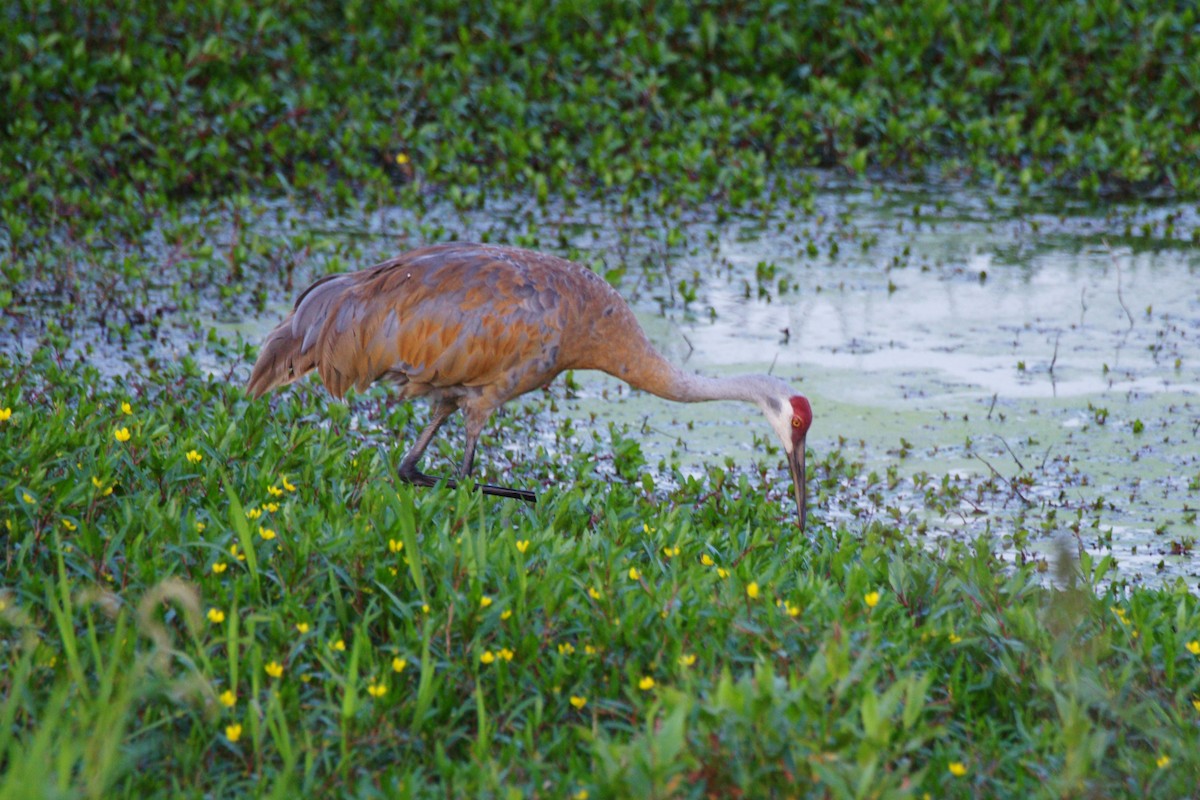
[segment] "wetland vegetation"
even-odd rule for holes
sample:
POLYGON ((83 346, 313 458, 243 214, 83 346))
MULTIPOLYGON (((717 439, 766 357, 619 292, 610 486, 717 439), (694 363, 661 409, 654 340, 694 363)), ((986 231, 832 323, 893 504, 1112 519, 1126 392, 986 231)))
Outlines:
MULTIPOLYGON (((749 797, 1193 796, 1200 767, 1200 620, 1194 559, 1200 498, 1200 352, 1197 10, 1187 4, 715 3, 525 2, 11 4, 1 13, 0 272, 0 798, 234 796, 749 797), (732 408, 664 407, 581 373, 508 408, 483 438, 483 475, 540 491, 538 506, 396 483, 397 459, 426 416, 377 388, 337 404, 310 382, 255 403, 241 389, 260 338, 312 277, 367 265, 402 249, 457 237, 544 248, 585 262, 620 289, 670 357, 706 372, 772 369, 814 397, 809 533, 797 535, 783 460, 759 422, 732 408)), ((449 471, 462 445, 452 432, 430 450, 429 472, 449 471)))

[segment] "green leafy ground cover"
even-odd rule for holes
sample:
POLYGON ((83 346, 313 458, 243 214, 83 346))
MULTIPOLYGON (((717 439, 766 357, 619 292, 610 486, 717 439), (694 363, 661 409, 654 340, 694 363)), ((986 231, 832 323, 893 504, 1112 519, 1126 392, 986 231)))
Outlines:
MULTIPOLYGON (((1194 194, 1196 147, 1195 9, 1124 3, 1003 5, 987 14, 961 4, 654 5, 563 3, 537 10, 518 3, 231 4, 10 4, 2 14, 4 100, 0 107, 0 307, 7 340, 0 349, 0 797, 299 796, 697 797, 752 796, 1191 796, 1200 767, 1200 619, 1186 589, 1112 589, 1108 563, 1062 553, 1054 590, 1034 570, 998 561, 990 541, 913 545, 886 525, 823 526, 797 537, 777 463, 714 465, 700 478, 649 463, 628 432, 559 417, 548 433, 530 423, 555 397, 511 409, 484 441, 490 468, 542 493, 538 507, 395 485, 396 441, 411 438, 421 415, 375 391, 345 407, 301 388, 252 404, 235 384, 253 351, 211 332, 210 325, 259 313, 313 271, 360 267, 364 249, 321 231, 327 210, 398 203, 419 213, 433 195, 465 208, 510 191, 549 204, 599 190, 613 206, 663 209, 663 229, 642 234, 670 252, 677 204, 716 197, 719 214, 786 201, 794 214, 811 213, 812 182, 771 172, 800 165, 939 171, 1025 185, 1155 188, 1194 194), (278 232, 247 229, 260 194, 314 204, 309 217, 281 213, 278 232), (168 330, 187 343, 173 353, 160 347, 168 330)), ((813 468, 816 504, 856 469, 832 451, 813 468)), ((530 225, 507 239, 566 250, 530 225)), ((444 471, 457 453, 451 437, 433 457, 444 471)), ((428 222, 412 238, 434 240, 450 232, 428 222)))

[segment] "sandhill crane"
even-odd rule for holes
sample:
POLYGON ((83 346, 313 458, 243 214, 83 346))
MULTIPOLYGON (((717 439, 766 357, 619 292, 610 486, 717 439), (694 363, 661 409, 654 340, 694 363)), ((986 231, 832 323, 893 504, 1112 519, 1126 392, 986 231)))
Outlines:
MULTIPOLYGON (((361 391, 377 380, 391 381, 405 399, 426 396, 432 403, 431 420, 402 459, 398 472, 403 481, 430 487, 438 481, 418 471, 419 461, 439 427, 459 408, 465 413, 466 437, 460 477, 471 476, 477 441, 490 415, 506 401, 548 384, 563 370, 598 369, 662 398, 680 402, 735 400, 757 405, 783 444, 792 477, 801 531, 806 520, 805 439, 813 417, 809 401, 780 379, 765 374, 713 379, 682 371, 664 359, 649 342, 628 305, 610 285, 586 267, 554 256, 511 247, 449 242, 422 248, 358 272, 330 275, 317 280, 298 297, 290 314, 266 337, 247 388, 256 398, 315 369, 332 395, 339 398, 352 386, 361 391)), ((484 492, 533 502, 532 492, 481 484, 484 492)))

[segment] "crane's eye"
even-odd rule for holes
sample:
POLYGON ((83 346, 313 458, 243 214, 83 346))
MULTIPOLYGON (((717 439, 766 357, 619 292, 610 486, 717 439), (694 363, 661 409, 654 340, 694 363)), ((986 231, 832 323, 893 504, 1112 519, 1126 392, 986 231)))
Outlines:
POLYGON ((791 421, 792 427, 797 428, 802 427, 803 423, 799 416, 793 416, 791 421))

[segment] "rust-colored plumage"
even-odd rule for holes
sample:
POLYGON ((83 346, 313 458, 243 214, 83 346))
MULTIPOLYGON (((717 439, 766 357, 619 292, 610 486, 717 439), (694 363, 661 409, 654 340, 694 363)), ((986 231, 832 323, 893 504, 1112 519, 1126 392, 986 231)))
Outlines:
MULTIPOLYGON (((433 408, 431 421, 401 462, 400 478, 427 486, 435 480, 418 472, 417 464, 439 426, 457 409, 466 417, 466 445, 460 476, 470 476, 477 440, 491 413, 508 400, 549 383, 565 369, 599 369, 662 397, 685 402, 715 399, 742 400, 758 404, 782 439, 791 464, 803 526, 803 447, 812 412, 807 401, 779 380, 766 375, 712 380, 680 371, 662 358, 649 343, 630 309, 615 290, 587 268, 554 256, 515 248, 451 242, 422 248, 361 271, 324 277, 300 294, 291 313, 266 338, 247 387, 256 398, 315 369, 330 393, 341 398, 351 386, 361 390, 381 379, 395 384, 404 398, 429 397, 433 408)), ((484 491, 532 501, 531 493, 484 485, 484 491)))

